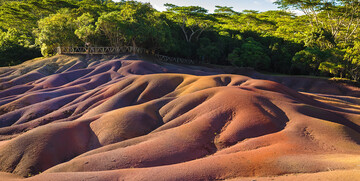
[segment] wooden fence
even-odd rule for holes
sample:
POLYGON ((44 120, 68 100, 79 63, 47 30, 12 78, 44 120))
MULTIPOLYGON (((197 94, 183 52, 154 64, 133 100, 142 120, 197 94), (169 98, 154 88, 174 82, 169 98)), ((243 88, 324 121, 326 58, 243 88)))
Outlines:
POLYGON ((172 57, 165 56, 163 55, 155 54, 155 57, 159 59, 161 61, 170 63, 174 63, 189 64, 195 64, 195 62, 193 60, 189 59, 180 58, 172 57))
POLYGON ((128 46, 124 46, 120 47, 57 47, 57 50, 56 50, 58 54, 83 54, 100 55, 104 55, 109 54, 107 55, 124 53, 130 52, 133 52, 140 54, 149 54, 152 52, 148 50, 143 48, 136 47, 134 52, 134 49, 134 47, 128 46))
POLYGON ((137 47, 136 47, 134 52, 134 48, 135 47, 129 46, 124 46, 120 47, 57 47, 56 52, 59 54, 75 55, 79 54, 86 55, 114 55, 124 53, 132 53, 143 54, 152 55, 154 56, 161 61, 171 63, 192 64, 194 64, 194 61, 190 59, 179 58, 166 56, 165 55, 155 54, 155 52, 143 48, 137 47))

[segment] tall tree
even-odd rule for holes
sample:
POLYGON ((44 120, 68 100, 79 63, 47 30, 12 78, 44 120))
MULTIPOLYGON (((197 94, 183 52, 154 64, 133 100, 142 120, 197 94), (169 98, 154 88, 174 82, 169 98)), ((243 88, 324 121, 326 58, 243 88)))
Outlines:
POLYGON ((211 25, 215 20, 216 19, 206 13, 209 11, 199 6, 177 6, 173 4, 168 4, 168 3, 164 5, 167 7, 168 16, 179 24, 180 27, 187 42, 190 42, 195 39, 197 41, 203 32, 211 27, 211 25))
POLYGON ((359 31, 360 21, 360 2, 357 0, 278 0, 274 3, 279 5, 279 7, 286 9, 294 9, 301 10, 304 14, 308 16, 310 24, 313 28, 312 31, 314 32, 322 30, 331 34, 333 38, 336 43, 348 43, 350 39, 354 39, 356 35, 359 31))
POLYGON ((37 38, 37 44, 40 45, 42 54, 46 56, 50 55, 54 53, 54 49, 59 46, 73 46, 78 44, 79 40, 75 33, 76 25, 74 22, 74 16, 66 9, 65 9, 55 14, 53 14, 48 17, 41 19, 38 23, 38 28, 34 32, 37 38))
POLYGON ((163 27, 159 26, 162 24, 156 16, 156 11, 147 3, 142 3, 131 1, 127 1, 123 6, 121 11, 116 11, 108 13, 103 14, 99 19, 97 23, 97 29, 102 31, 109 38, 112 45, 115 46, 120 46, 124 44, 131 44, 133 47, 133 52, 138 45, 148 41, 154 40, 155 44, 157 40, 161 39, 159 31, 163 27))
POLYGON ((77 28, 75 31, 75 33, 79 39, 83 41, 86 45, 89 44, 93 44, 94 42, 94 35, 96 34, 95 27, 95 21, 91 14, 89 13, 85 13, 79 17, 74 21, 77 27, 77 28))
POLYGON ((337 43, 345 44, 350 43, 354 40, 359 32, 360 20, 360 2, 357 0, 346 0, 336 1, 324 1, 324 7, 319 15, 321 18, 323 26, 331 32, 335 39, 337 43))
POLYGON ((323 1, 325 0, 277 0, 273 3, 278 4, 280 8, 287 9, 296 9, 301 11, 306 15, 310 17, 311 19, 310 23, 313 25, 313 18, 315 21, 315 25, 313 26, 318 26, 319 24, 318 12, 323 9, 324 2, 323 4, 323 1))

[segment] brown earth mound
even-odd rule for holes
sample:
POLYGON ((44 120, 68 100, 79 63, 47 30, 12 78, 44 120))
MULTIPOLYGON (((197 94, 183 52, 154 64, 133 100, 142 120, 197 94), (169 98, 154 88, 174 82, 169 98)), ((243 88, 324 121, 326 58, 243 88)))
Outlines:
POLYGON ((318 81, 288 77, 273 77, 247 71, 248 76, 227 74, 220 70, 190 66, 182 66, 167 64, 159 65, 129 57, 124 57, 107 61, 99 59, 85 60, 75 57, 58 56, 48 59, 30 61, 16 67, 4 68, 0 69, 0 117, 0 172, 0 180, 14 180, 30 177, 25 180, 184 180, 261 179, 265 180, 275 178, 286 180, 314 178, 325 180, 344 177, 357 180, 360 169, 360 96, 357 88, 318 81), (286 174, 298 174, 296 175, 280 176, 286 174))

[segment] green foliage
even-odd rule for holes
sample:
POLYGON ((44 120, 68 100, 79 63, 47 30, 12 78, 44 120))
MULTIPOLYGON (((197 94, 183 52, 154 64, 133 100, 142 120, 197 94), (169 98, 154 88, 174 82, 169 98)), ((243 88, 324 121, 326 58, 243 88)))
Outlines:
POLYGON ((233 10, 233 7, 221 6, 216 6, 215 13, 218 15, 225 16, 240 15, 240 13, 233 10))
POLYGON ((320 47, 321 49, 325 49, 329 47, 331 48, 335 46, 336 46, 335 40, 332 34, 323 28, 319 28, 321 29, 314 30, 309 32, 309 35, 306 36, 305 45, 308 47, 320 47))
POLYGON ((138 45, 146 41, 150 38, 156 37, 156 27, 158 23, 155 16, 154 9, 150 7, 150 4, 146 4, 138 3, 130 1, 125 4, 123 8, 120 12, 117 17, 118 24, 117 28, 119 32, 120 32, 125 43, 131 43, 135 47, 137 43, 138 45))
POLYGON ((94 44, 95 34, 95 21, 91 14, 89 13, 84 13, 84 14, 77 18, 74 22, 75 23, 77 28, 74 33, 75 33, 76 36, 85 43, 90 43, 94 44))
POLYGON ((240 66, 244 66, 241 64, 243 64, 241 58, 240 59, 241 49, 239 48, 235 48, 228 56, 228 60, 234 65, 240 66))
MULTIPOLYGON (((115 11, 108 13, 103 14, 98 20, 97 24, 97 30, 101 31, 108 37, 110 41, 113 46, 119 46, 124 45, 131 44, 135 47, 139 45, 143 45, 147 43, 151 42, 153 46, 152 48, 163 44, 170 35, 169 29, 163 21, 158 21, 162 18, 160 18, 152 7, 148 4, 139 3, 131 1, 127 1, 123 6, 122 11, 115 11)), ((166 48, 162 49, 166 51, 166 48)))
POLYGON ((7 1, 3 3, 0 7, 0 26, 6 29, 14 28, 22 32, 28 36, 31 36, 32 27, 33 28, 37 26, 37 21, 44 17, 48 16, 50 14, 54 13, 60 9, 65 8, 71 8, 69 9, 77 8, 76 3, 78 2, 75 0, 45 0, 41 1, 35 0, 28 0, 26 1, 7 1))
POLYGON ((0 31, 0 66, 7 66, 14 65, 26 60, 41 56, 40 52, 39 51, 36 47, 33 47, 29 46, 29 40, 25 37, 20 34, 16 29, 10 29, 9 31, 5 32, 0 31))
POLYGON ((73 15, 66 9, 58 12, 40 20, 39 20, 38 24, 38 28, 34 31, 37 36, 37 44, 41 47, 41 51, 44 56, 48 56, 54 54, 54 49, 60 45, 65 46, 73 46, 79 44, 79 39, 75 34, 76 26, 73 15))
POLYGON ((304 71, 308 72, 308 73, 312 72, 313 74, 317 74, 318 72, 319 67, 321 63, 327 61, 331 56, 331 55, 329 51, 322 51, 320 48, 316 47, 308 47, 303 50, 296 53, 292 60, 293 60, 294 66, 292 67, 300 68, 302 72, 300 73, 305 73, 304 71))
POLYGON ((274 3, 285 10, 259 12, 250 10, 236 12, 232 7, 220 6, 216 7, 215 13, 211 14, 204 8, 197 6, 179 6, 171 4, 165 4, 167 11, 158 13, 149 3, 142 3, 134 1, 88 0, 39 0, 11 1, 0 1, 0 41, 1 65, 16 64, 26 59, 38 56, 40 48, 44 56, 52 55, 56 46, 119 46, 128 45, 145 48, 164 55, 193 59, 199 63, 203 62, 216 64, 252 67, 256 69, 282 73, 322 75, 332 75, 359 80, 359 71, 360 27, 360 2, 351 0, 278 0, 274 3), (301 10, 305 15, 297 16, 285 9, 301 10))
POLYGON ((205 62, 213 63, 217 63, 217 60, 220 58, 221 54, 220 49, 217 45, 217 44, 210 41, 210 39, 206 38, 201 38, 200 41, 200 46, 197 51, 197 55, 205 62))
POLYGON ((96 18, 100 16, 101 14, 101 13, 109 11, 110 8, 106 6, 106 2, 108 1, 100 0, 80 0, 77 5, 80 7, 75 11, 80 15, 81 14, 88 14, 88 16, 92 17, 96 17, 96 18))
POLYGON ((271 38, 269 46, 270 52, 269 51, 269 56, 271 60, 271 69, 277 72, 284 73, 291 73, 289 72, 291 65, 291 59, 293 55, 292 49, 296 49, 293 44, 287 43, 281 40, 271 38))
MULTIPOLYGON (((319 67, 319 71, 320 69, 321 71, 330 73, 334 75, 338 75, 339 73, 343 71, 344 68, 343 65, 332 62, 326 62, 328 61, 320 63, 319 67)), ((342 77, 342 74, 339 75, 342 77)))
POLYGON ((122 36, 119 31, 119 27, 121 22, 120 12, 118 11, 114 11, 109 13, 104 13, 103 15, 99 17, 98 21, 96 23, 96 27, 97 31, 99 31, 103 32, 108 39, 109 39, 111 46, 119 46, 123 45, 122 38, 122 36))
POLYGON ((277 0, 274 4, 278 4, 280 8, 301 10, 307 17, 307 19, 311 28, 317 30, 320 35, 324 35, 325 39, 330 40, 331 44, 328 44, 330 48, 334 47, 334 43, 341 44, 345 44, 358 38, 357 34, 359 33, 358 27, 360 24, 360 2, 357 0, 331 0, 333 1, 325 0, 277 0), (319 32, 320 29, 323 32, 319 32))
POLYGON ((308 10, 313 10, 320 9, 321 7, 321 0, 276 0, 275 3, 276 5, 277 3, 280 7, 281 8, 294 8, 304 10, 304 11, 310 9, 308 10))
POLYGON ((261 43, 260 43, 256 41, 252 38, 247 38, 241 48, 237 48, 230 54, 228 58, 230 62, 234 65, 242 67, 252 67, 256 69, 262 70, 266 70, 269 69, 270 65, 270 59, 267 54, 264 53, 264 49, 261 43))
POLYGON ((345 50, 345 54, 344 57, 346 70, 353 80, 358 81, 360 80, 360 43, 359 41, 355 41, 353 47, 349 47, 345 50))
POLYGON ((195 39, 197 41, 205 30, 209 29, 212 25, 216 19, 211 16, 207 14, 207 10, 201 7, 197 6, 178 6, 171 4, 164 4, 167 8, 167 16, 174 21, 179 25, 187 42, 191 42, 195 39))

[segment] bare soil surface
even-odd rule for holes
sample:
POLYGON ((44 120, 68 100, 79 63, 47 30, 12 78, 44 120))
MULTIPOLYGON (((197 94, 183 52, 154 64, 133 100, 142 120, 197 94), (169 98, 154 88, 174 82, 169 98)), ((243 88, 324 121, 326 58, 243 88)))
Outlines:
POLYGON ((69 56, 57 56, 49 58, 31 60, 17 66, 0 68, 0 180, 258 180, 360 180, 360 89, 358 88, 325 80, 299 77, 264 75, 248 69, 227 70, 186 65, 158 64, 142 60, 135 56, 95 58, 86 61, 84 57, 69 56))

